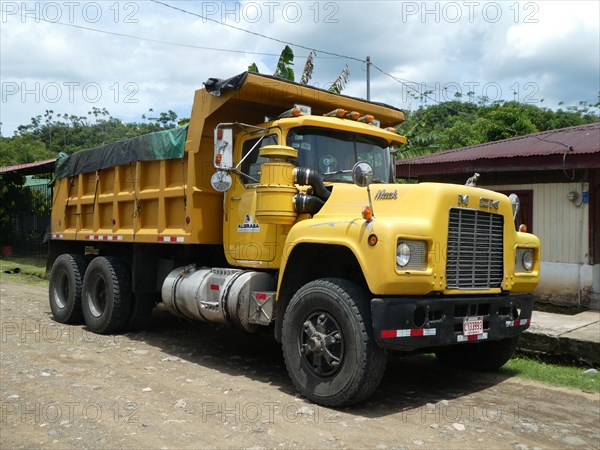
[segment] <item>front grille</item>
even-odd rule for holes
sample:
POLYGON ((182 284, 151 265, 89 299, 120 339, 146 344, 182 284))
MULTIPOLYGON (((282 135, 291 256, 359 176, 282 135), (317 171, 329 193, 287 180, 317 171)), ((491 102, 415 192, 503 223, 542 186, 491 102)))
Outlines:
POLYGON ((447 252, 446 277, 448 289, 485 289, 501 287, 503 275, 503 216, 475 210, 458 208, 451 208, 449 218, 447 252))

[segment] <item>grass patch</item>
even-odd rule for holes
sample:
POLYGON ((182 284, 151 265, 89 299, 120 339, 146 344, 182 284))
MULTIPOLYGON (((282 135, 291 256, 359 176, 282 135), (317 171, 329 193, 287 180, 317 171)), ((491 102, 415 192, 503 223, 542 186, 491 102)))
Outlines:
POLYGON ((538 381, 559 386, 567 387, 587 391, 600 392, 600 372, 593 375, 589 375, 582 373, 587 369, 580 367, 556 365, 520 356, 515 356, 507 364, 500 369, 501 373, 531 380, 538 381))
MULTIPOLYGON (((555 364, 517 354, 497 372, 508 377, 516 377, 553 385, 575 389, 590 392, 600 392, 600 371, 593 375, 589 374, 584 374, 586 367, 555 364)), ((419 357, 434 360, 436 359, 435 354, 424 354, 419 357)))
POLYGON ((48 283, 45 272, 45 264, 40 262, 15 259, 4 259, 0 259, 0 276, 2 280, 25 284, 46 284, 48 283))

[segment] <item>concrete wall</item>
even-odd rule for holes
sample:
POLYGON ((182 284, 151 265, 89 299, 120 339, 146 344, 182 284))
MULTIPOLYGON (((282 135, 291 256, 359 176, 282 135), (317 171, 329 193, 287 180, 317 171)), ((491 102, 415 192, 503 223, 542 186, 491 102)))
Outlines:
POLYGON ((598 301, 600 292, 597 280, 600 274, 600 265, 579 264, 546 262, 542 261, 540 277, 540 282, 534 293, 540 301, 559 305, 578 306, 595 309, 599 309, 598 301))

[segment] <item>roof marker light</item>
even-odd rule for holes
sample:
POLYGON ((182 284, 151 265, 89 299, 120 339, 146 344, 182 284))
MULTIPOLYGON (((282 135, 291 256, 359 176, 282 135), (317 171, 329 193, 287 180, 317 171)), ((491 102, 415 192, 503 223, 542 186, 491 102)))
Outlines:
POLYGON ((374 116, 368 114, 358 118, 357 121, 360 122, 366 123, 368 124, 374 121, 375 120, 374 116))
POLYGON ((332 117, 343 118, 347 113, 346 109, 338 108, 334 110, 324 114, 324 116, 328 117, 332 117))
POLYGON ((353 111, 345 115, 345 118, 353 120, 358 120, 360 116, 360 113, 356 111, 353 111))
POLYGON ((311 113, 311 107, 305 105, 295 104, 294 107, 284 112, 278 116, 278 119, 293 117, 298 117, 302 115, 310 115, 311 113))

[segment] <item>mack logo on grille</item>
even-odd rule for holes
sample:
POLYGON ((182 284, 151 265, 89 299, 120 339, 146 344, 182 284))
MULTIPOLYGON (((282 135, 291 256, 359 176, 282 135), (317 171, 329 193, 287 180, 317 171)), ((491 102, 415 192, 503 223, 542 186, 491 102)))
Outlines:
POLYGON ((487 198, 480 198, 480 206, 481 208, 494 209, 498 210, 499 208, 499 200, 495 200, 487 198))
POLYGON ((397 190, 396 190, 389 192, 384 189, 378 191, 375 196, 375 200, 386 199, 397 199, 397 190))
POLYGON ((461 205, 468 206, 469 204, 469 196, 467 195, 464 196, 460 194, 458 196, 458 204, 461 205))

